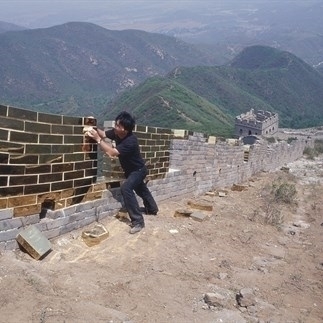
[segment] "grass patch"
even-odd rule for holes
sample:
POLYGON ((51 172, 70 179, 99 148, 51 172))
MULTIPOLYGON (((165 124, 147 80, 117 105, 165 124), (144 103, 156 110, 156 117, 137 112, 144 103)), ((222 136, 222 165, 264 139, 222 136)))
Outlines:
POLYGON ((316 157, 323 153, 323 140, 319 139, 316 139, 314 142, 314 147, 306 147, 303 152, 303 153, 307 158, 308 159, 314 160, 315 158, 316 157))
POLYGON ((267 184, 262 190, 261 194, 262 198, 262 206, 255 209, 248 219, 252 221, 258 221, 263 224, 275 226, 275 227, 279 228, 284 221, 284 212, 283 204, 287 206, 297 206, 297 201, 296 203, 297 192, 295 183, 296 179, 294 175, 288 174, 283 174, 275 179, 271 184, 267 184))
POLYGON ((287 143, 289 144, 293 141, 297 140, 297 137, 290 137, 287 139, 287 143))
POLYGON ((277 140, 273 137, 267 137, 264 139, 266 139, 268 143, 275 143, 276 141, 277 140))
POLYGON ((272 192, 274 197, 274 201, 278 202, 282 202, 287 204, 291 204, 296 201, 295 200, 297 192, 296 188, 294 183, 290 183, 285 182, 281 183, 274 183, 272 188, 272 192))

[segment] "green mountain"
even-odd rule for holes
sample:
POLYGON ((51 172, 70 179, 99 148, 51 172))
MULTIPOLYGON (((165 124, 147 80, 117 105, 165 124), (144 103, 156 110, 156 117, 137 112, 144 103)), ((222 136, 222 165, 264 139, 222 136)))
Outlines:
POLYGON ((175 80, 167 78, 155 77, 147 80, 136 88, 126 92, 106 109, 110 111, 101 118, 105 120, 111 120, 122 110, 131 111, 135 116, 138 123, 158 127, 178 129, 186 129, 194 131, 198 131, 215 135, 229 137, 233 131, 234 119, 231 115, 225 113, 219 108, 204 98, 175 80))
POLYGON ((99 110, 118 93, 139 84, 147 78, 157 75, 164 75, 179 65, 188 66, 215 64, 215 60, 209 53, 205 53, 197 47, 178 40, 173 37, 135 30, 113 31, 88 23, 73 22, 49 28, 6 32, 0 34, 0 100, 2 104, 8 104, 57 113, 71 114, 95 113, 99 110))
POLYGON ((215 66, 179 67, 175 69, 164 78, 148 80, 131 91, 123 94, 108 107, 109 114, 103 117, 108 119, 111 113, 123 109, 133 112, 140 124, 144 122, 156 126, 162 126, 166 124, 171 127, 199 130, 213 134, 219 134, 220 128, 223 135, 231 131, 234 117, 251 109, 261 109, 279 113, 281 127, 304 128, 323 124, 323 75, 292 54, 265 46, 253 46, 245 49, 227 66, 215 66), (167 110, 165 106, 173 108, 167 110), (196 120, 201 120, 200 125, 196 120), (230 126, 226 123, 231 122, 230 126))
POLYGON ((253 46, 246 49, 232 61, 231 66, 238 69, 242 76, 237 81, 240 87, 255 95, 272 106, 273 111, 279 112, 282 126, 301 128, 314 126, 323 124, 323 79, 322 74, 291 53, 274 49, 269 47, 259 46, 253 46), (247 83, 244 77, 245 72, 248 77, 247 83))
POLYGON ((0 103, 46 112, 69 115, 93 115, 102 120, 113 119, 117 112, 124 109, 131 111, 136 115, 138 123, 162 127, 187 129, 222 136, 231 136, 236 116, 252 109, 260 109, 278 112, 280 117, 280 126, 297 128, 323 125, 323 74, 291 53, 264 46, 248 46, 227 65, 217 66, 215 56, 203 47, 198 48, 168 36, 135 30, 111 31, 93 24, 73 22, 49 28, 28 30, 0 32, 0 103))

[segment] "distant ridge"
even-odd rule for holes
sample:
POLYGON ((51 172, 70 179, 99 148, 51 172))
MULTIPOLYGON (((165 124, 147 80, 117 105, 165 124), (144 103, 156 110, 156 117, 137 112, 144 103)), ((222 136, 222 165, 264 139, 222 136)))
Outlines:
MULTIPOLYGON (((247 69, 254 70, 261 69, 284 68, 288 68, 291 63, 296 60, 300 63, 303 62, 295 56, 288 52, 279 50, 271 47, 265 46, 253 46, 247 47, 243 50, 231 61, 230 66, 237 68, 247 69)), ((303 66, 308 66, 307 64, 303 66)))
POLYGON ((294 55, 287 52, 264 46, 251 46, 242 51, 231 63, 225 66, 213 66, 179 67, 170 72, 165 79, 155 80, 148 80, 134 89, 129 93, 125 93, 108 107, 114 111, 127 108, 137 114, 139 120, 145 120, 145 114, 154 109, 154 115, 150 121, 156 120, 154 125, 164 125, 163 119, 164 111, 160 112, 153 107, 163 106, 151 102, 158 102, 158 98, 161 97, 160 84, 168 84, 168 92, 163 97, 167 97, 170 106, 177 106, 177 116, 169 119, 169 123, 181 124, 187 128, 204 130, 216 134, 230 132, 232 128, 222 119, 222 127, 219 127, 219 111, 226 116, 226 121, 233 121, 234 117, 251 109, 261 109, 279 113, 280 127, 302 128, 323 125, 323 76, 316 70, 294 55), (203 111, 208 114, 208 120, 199 125, 194 121, 189 122, 188 119, 197 120, 191 115, 203 115, 203 111), (194 94, 189 101, 182 93, 186 91, 194 94), (181 116, 181 111, 185 111, 186 118, 181 116), (180 84, 182 91, 178 90, 180 84), (174 82, 178 85, 176 89, 174 82), (204 102, 202 106, 200 102, 204 102))
POLYGON ((4 103, 28 106, 34 108, 72 114, 77 113, 81 114, 93 109, 97 106, 102 106, 117 94, 143 81, 148 77, 165 74, 177 66, 213 65, 215 61, 211 55, 200 50, 196 47, 178 40, 172 37, 135 30, 112 31, 90 23, 72 22, 50 28, 26 30, 0 34, 0 56, 2 60, 0 67, 0 100, 4 103))
POLYGON ((14 31, 25 30, 26 28, 14 24, 1 21, 0 22, 0 33, 3 33, 9 31, 14 31))
POLYGON ((210 52, 168 36, 135 30, 112 31, 90 23, 73 22, 49 28, 5 32, 0 35, 0 74, 0 104, 7 104, 19 107, 58 114, 73 115, 94 115, 101 120, 112 119, 121 108, 132 111, 136 116, 139 123, 155 126, 190 129, 220 136, 230 136, 233 129, 234 117, 251 109, 262 109, 279 113, 281 127, 297 128, 318 126, 323 124, 323 75, 302 60, 288 52, 265 46, 251 46, 244 49, 227 65, 219 66, 210 52))

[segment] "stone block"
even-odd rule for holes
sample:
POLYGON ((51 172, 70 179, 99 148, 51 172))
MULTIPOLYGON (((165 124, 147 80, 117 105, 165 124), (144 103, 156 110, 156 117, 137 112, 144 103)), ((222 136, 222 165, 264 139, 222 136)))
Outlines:
MULTIPOLYGON (((75 230, 79 229, 79 222, 77 221, 78 222, 74 222, 66 224, 64 227, 60 227, 60 235, 62 235, 72 231, 75 230)), ((92 223, 94 221, 93 219, 92 223)))
POLYGON ((22 231, 17 235, 16 239, 18 243, 23 249, 25 251, 35 259, 38 260, 40 259, 50 251, 51 251, 51 244, 49 241, 42 233, 37 227, 32 225, 33 226, 30 226, 26 229, 22 231))
POLYGON ((218 194, 219 197, 223 197, 227 196, 228 192, 227 194, 227 191, 219 191, 218 194))
POLYGON ((19 248, 17 247, 19 247, 17 242, 14 238, 14 240, 7 241, 5 244, 5 250, 14 250, 19 248))
POLYGON ((18 233, 19 233, 19 229, 10 229, 12 230, 0 231, 0 242, 4 242, 15 239, 18 233))
POLYGON ((53 228, 55 229, 45 231, 44 233, 48 239, 52 239, 58 237, 60 234, 60 229, 58 228, 53 228))
POLYGON ((122 208, 123 209, 120 209, 116 215, 116 217, 119 221, 127 223, 130 223, 131 221, 128 213, 127 210, 122 208))
POLYGON ((0 220, 2 220, 9 219, 13 217, 13 210, 11 207, 10 209, 8 208, 4 209, 1 209, 0 212, 0 220))
POLYGON ((186 130, 178 129, 174 129, 173 132, 175 138, 185 138, 186 134, 186 130))
POLYGON ((192 211, 184 209, 177 209, 179 210, 175 210, 174 217, 187 217, 191 216, 192 212, 192 211))
POLYGON ((98 223, 90 230, 84 231, 82 233, 82 238, 84 242, 85 242, 87 246, 91 247, 98 244, 109 236, 109 232, 107 230, 103 225, 98 223))
POLYGON ((215 144, 217 139, 215 136, 209 136, 208 141, 209 144, 215 144))
POLYGON ((236 295, 236 299, 237 301, 239 306, 243 307, 254 306, 256 303, 256 299, 252 289, 250 288, 244 288, 240 290, 240 292, 236 295))
POLYGON ((1 221, 0 222, 0 231, 4 231, 11 230, 17 228, 22 227, 22 222, 20 218, 15 218, 13 219, 9 219, 1 221))
POLYGON ((240 191, 240 192, 248 189, 248 187, 244 185, 233 184, 233 186, 231 188, 232 191, 240 191))
POLYGON ((209 217, 205 214, 201 212, 194 212, 189 216, 193 219, 197 221, 201 222, 208 218, 209 217))
POLYGON ((212 211, 213 209, 213 207, 211 203, 204 201, 188 201, 188 205, 192 208, 207 211, 212 211))
POLYGON ((204 300, 208 305, 220 308, 223 308, 225 305, 225 297, 219 293, 206 293, 204 296, 204 300))

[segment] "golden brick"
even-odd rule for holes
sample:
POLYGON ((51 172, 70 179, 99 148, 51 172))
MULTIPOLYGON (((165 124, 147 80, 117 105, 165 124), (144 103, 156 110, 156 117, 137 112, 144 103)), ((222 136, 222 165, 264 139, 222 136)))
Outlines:
POLYGON ((74 193, 74 189, 65 189, 67 190, 62 190, 61 195, 63 199, 69 197, 73 196, 75 192, 74 193))
POLYGON ((31 215, 35 214, 40 213, 41 207, 41 205, 39 204, 34 204, 36 205, 23 206, 19 207, 15 207, 13 211, 14 211, 13 213, 14 217, 18 217, 31 215))
POLYGON ((60 200, 61 198, 61 192, 48 192, 50 193, 42 194, 38 195, 37 198, 37 203, 41 203, 45 201, 46 200, 55 200, 53 201, 60 200))
POLYGON ((8 207, 26 206, 36 204, 36 195, 28 195, 26 196, 19 196, 8 198, 8 207))
POLYGON ((8 198, 1 198, 0 201, 0 209, 8 208, 8 198))

